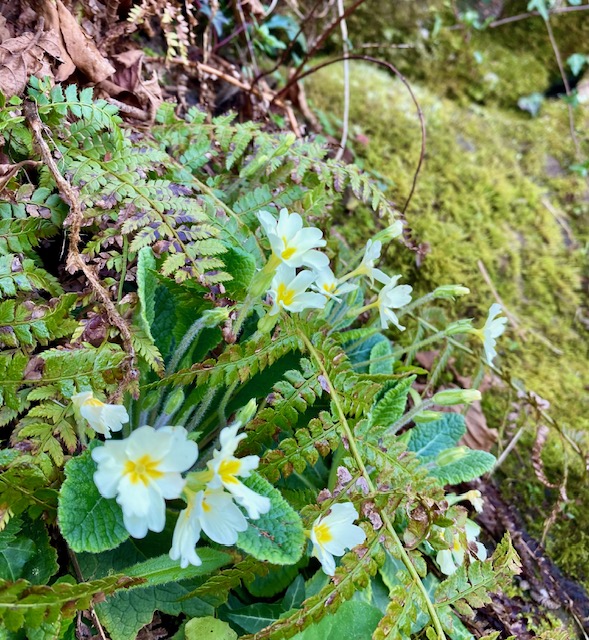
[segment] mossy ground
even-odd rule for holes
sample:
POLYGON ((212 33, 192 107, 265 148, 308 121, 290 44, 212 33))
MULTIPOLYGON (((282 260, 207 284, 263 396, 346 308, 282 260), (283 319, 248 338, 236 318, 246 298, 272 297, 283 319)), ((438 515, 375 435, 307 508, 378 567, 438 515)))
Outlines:
MULTIPOLYGON (((582 321, 585 300, 584 281, 589 222, 589 191, 586 181, 568 170, 575 160, 568 124, 566 105, 559 99, 547 100, 535 119, 517 109, 518 96, 546 89, 554 76, 554 62, 541 20, 530 26, 518 25, 514 42, 495 32, 476 33, 461 48, 455 40, 464 36, 451 31, 437 50, 434 43, 421 46, 421 58, 414 51, 412 67, 403 53, 403 65, 423 110, 427 128, 427 155, 406 219, 417 241, 429 244, 429 252, 419 267, 414 254, 395 245, 388 249, 388 263, 422 294, 443 283, 466 284, 472 292, 459 311, 482 322, 494 298, 478 267, 481 261, 510 313, 518 320, 501 340, 500 367, 551 403, 550 414, 586 448, 589 441, 589 374, 587 366, 587 330, 582 321), (482 53, 482 63, 474 62, 473 51, 482 53)), ((390 196, 401 206, 409 192, 420 149, 420 131, 414 107, 402 83, 377 68, 355 61, 352 65, 350 122, 353 148, 366 168, 391 183, 390 196)), ((589 583, 589 516, 589 491, 580 461, 568 452, 570 502, 545 541, 549 552, 573 578, 589 583)), ((537 482, 528 461, 536 427, 530 422, 526 436, 503 466, 505 494, 522 504, 532 533, 539 537, 557 495, 537 482)), ((308 97, 318 111, 341 114, 343 99, 342 68, 329 67, 304 81, 308 97)), ((377 225, 369 213, 358 207, 342 224, 347 238, 358 246, 377 225)), ((503 389, 486 398, 485 409, 491 427, 503 424, 513 398, 503 389)), ((554 433, 542 453, 549 474, 558 479, 563 473, 563 456, 559 438, 554 433)), ((588 123, 587 110, 577 109, 577 131, 584 132, 588 123)), ((589 23, 568 18, 573 33, 585 32, 589 23)), ((566 56, 574 51, 575 38, 561 44, 566 56)), ((379 36, 373 32, 365 36, 368 41, 379 36)))

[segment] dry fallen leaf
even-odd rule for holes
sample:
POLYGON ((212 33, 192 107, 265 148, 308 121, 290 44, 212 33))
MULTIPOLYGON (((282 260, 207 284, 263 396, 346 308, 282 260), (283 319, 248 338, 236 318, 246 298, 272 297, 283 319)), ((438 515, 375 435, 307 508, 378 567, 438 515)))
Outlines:
POLYGON ((61 60, 61 51, 56 34, 46 32, 37 34, 26 33, 21 36, 4 40, 0 46, 0 90, 5 96, 19 95, 24 89, 31 75, 41 78, 45 76, 53 77, 50 59, 61 60))
POLYGON ((115 69, 101 53, 70 12, 61 1, 43 0, 38 7, 39 14, 44 17, 46 28, 59 34, 64 65, 60 67, 55 76, 56 81, 62 81, 66 79, 74 72, 76 68, 86 75, 91 82, 98 83, 106 79, 114 73, 115 69))

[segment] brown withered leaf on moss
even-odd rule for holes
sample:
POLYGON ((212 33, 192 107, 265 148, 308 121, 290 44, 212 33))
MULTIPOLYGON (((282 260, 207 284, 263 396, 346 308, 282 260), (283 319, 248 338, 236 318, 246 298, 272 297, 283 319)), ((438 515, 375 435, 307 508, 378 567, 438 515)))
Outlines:
POLYGON ((61 51, 56 33, 48 32, 35 34, 27 33, 20 36, 4 40, 0 46, 0 91, 7 96, 18 95, 22 93, 31 75, 41 78, 45 76, 53 77, 52 67, 51 63, 57 60, 61 60, 61 51))
POLYGON ((58 82, 66 79, 77 69, 83 73, 92 82, 99 83, 114 73, 115 69, 110 63, 100 52, 92 40, 85 32, 71 13, 60 0, 43 0, 36 9, 44 19, 46 28, 58 34, 64 64, 56 71, 55 78, 58 82))

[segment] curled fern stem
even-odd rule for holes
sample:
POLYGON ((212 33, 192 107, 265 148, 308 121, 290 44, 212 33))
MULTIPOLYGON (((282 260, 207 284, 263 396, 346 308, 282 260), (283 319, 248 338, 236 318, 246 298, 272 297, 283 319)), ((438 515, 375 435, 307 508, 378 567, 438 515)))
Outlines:
MULTIPOLYGON (((367 470, 355 440, 354 435, 340 401, 336 388, 331 381, 327 370, 324 365, 320 355, 306 334, 299 330, 299 334, 303 342, 320 369, 329 387, 334 405, 337 411, 344 434, 348 442, 349 449, 366 481, 371 492, 376 494, 376 488, 367 470)), ((446 636, 434 605, 431 600, 428 592, 405 549, 388 515, 382 512, 381 517, 389 535, 413 581, 421 592, 431 621, 438 636, 438 640, 446 640, 446 636)), ((424 409, 425 402, 420 406, 424 409)))

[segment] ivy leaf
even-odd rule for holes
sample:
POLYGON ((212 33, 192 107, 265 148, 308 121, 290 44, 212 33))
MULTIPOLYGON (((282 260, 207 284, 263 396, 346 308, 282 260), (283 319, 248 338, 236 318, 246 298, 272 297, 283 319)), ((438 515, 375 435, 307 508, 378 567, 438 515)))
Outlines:
POLYGON ((202 640, 206 639, 217 640, 237 640, 238 636, 236 632, 225 622, 211 616, 204 616, 206 617, 193 618, 186 623, 184 630, 185 640, 202 640))
POLYGON ((547 5, 546 0, 529 0, 527 7, 527 11, 532 11, 536 10, 546 22, 549 18, 549 10, 547 5))
POLYGON ((256 520, 250 520, 248 529, 239 534, 237 546, 259 560, 263 560, 280 565, 294 564, 301 558, 305 544, 305 538, 301 518, 284 499, 278 490, 255 472, 249 477, 244 479, 244 484, 258 494, 268 497, 271 503, 270 511, 256 520))
POLYGON ((571 70, 574 76, 578 76, 582 69, 588 62, 588 58, 586 55, 575 53, 570 56, 567 60, 567 63, 571 70))
POLYGON ((449 448, 456 446, 461 437, 466 433, 466 426, 464 416, 454 413, 449 413, 439 420, 427 423, 422 423, 417 425, 409 431, 410 436, 407 448, 415 452, 417 456, 425 460, 432 458, 438 455, 443 451, 449 448))
POLYGON ((93 475, 97 467, 91 456, 91 449, 100 444, 96 441, 82 455, 72 459, 65 466, 66 478, 61 489, 58 506, 58 521, 62 534, 72 550, 76 552, 87 551, 94 553, 114 548, 130 536, 124 526, 122 511, 114 499, 106 499, 101 496, 93 480, 93 475))

